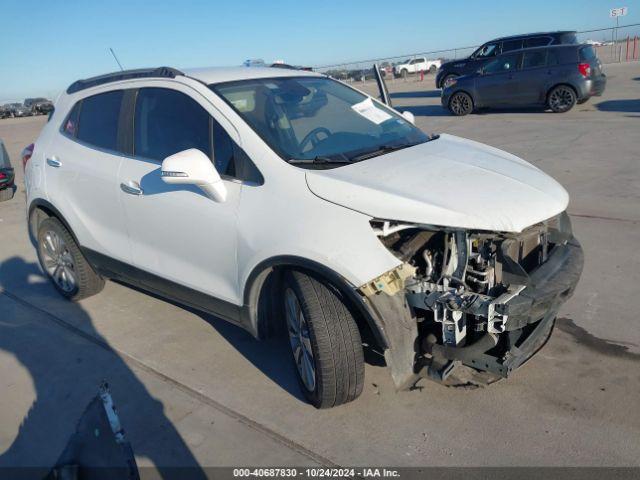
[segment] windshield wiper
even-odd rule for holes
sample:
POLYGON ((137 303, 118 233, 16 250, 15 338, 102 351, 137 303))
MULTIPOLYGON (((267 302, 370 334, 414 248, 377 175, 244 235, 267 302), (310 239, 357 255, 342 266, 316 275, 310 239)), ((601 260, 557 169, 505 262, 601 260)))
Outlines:
POLYGON ((351 157, 351 161, 354 162, 361 161, 388 153, 416 145, 415 143, 408 143, 410 144, 396 145, 383 145, 378 147, 374 150, 370 151, 351 157))
POLYGON ((295 164, 344 164, 351 163, 350 159, 342 158, 338 158, 338 159, 325 156, 317 156, 310 159, 292 159, 288 161, 288 163, 295 164))

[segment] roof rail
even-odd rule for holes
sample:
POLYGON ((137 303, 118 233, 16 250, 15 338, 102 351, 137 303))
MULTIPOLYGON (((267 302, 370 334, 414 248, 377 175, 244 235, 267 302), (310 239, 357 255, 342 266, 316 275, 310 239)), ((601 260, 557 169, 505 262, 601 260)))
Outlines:
POLYGON ((78 80, 73 83, 67 88, 66 93, 71 94, 82 90, 100 85, 123 80, 139 78, 174 78, 179 75, 184 75, 184 73, 176 69, 169 67, 159 67, 155 68, 151 68, 128 70, 106 74, 86 79, 78 80))

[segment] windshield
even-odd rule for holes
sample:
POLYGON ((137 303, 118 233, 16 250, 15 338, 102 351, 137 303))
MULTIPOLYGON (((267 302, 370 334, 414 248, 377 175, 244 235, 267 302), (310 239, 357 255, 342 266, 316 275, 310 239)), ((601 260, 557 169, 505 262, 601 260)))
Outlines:
POLYGON ((285 160, 317 160, 347 162, 360 160, 364 154, 375 152, 380 154, 425 142, 431 138, 393 111, 351 88, 326 77, 283 77, 240 81, 211 85, 212 89, 229 103, 270 147, 285 160))

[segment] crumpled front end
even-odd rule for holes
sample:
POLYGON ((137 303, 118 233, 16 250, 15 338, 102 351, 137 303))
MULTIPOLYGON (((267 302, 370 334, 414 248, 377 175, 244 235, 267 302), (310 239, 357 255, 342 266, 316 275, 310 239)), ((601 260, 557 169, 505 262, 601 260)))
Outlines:
POLYGON ((400 389, 409 388, 424 376, 451 385, 486 384, 507 376, 539 350, 549 338, 559 308, 572 294, 582 272, 583 254, 581 246, 573 236, 568 214, 563 214, 530 227, 519 233, 499 233, 437 228, 375 220, 372 225, 383 244, 404 263, 399 268, 378 278, 359 289, 382 327, 387 342, 386 359, 396 386, 400 389))

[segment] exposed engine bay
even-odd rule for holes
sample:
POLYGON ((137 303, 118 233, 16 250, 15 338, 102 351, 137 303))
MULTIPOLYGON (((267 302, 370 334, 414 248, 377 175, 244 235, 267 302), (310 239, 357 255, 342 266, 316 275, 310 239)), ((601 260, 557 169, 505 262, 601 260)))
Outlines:
POLYGON ((382 294, 401 297, 416 325, 415 338, 414 378, 421 371, 421 375, 445 382, 456 371, 461 383, 489 383, 503 377, 534 354, 548 339, 560 304, 570 296, 582 270, 582 251, 572 235, 569 217, 564 213, 558 216, 530 227, 519 233, 500 233, 429 227, 390 221, 373 221, 372 226, 381 241, 403 264, 395 270, 362 287, 361 292, 369 298, 382 294), (560 252, 573 245, 578 248, 565 253, 560 252))

